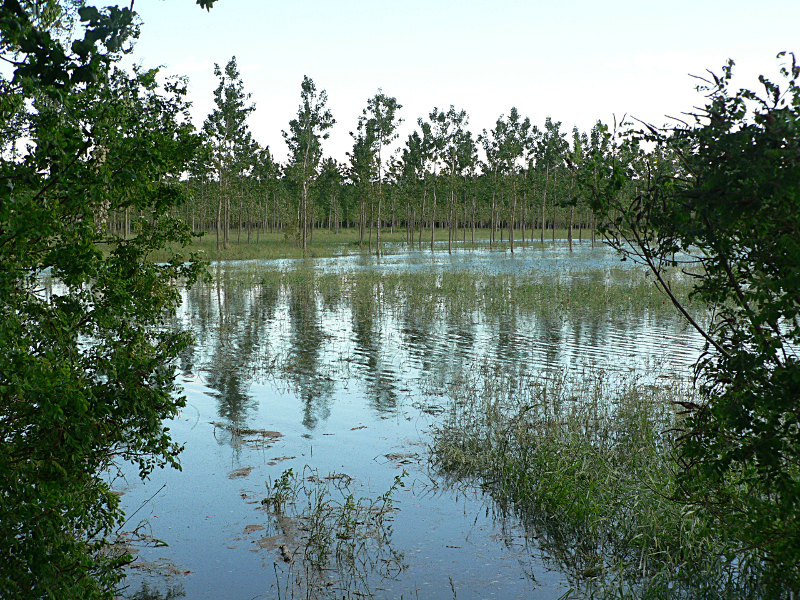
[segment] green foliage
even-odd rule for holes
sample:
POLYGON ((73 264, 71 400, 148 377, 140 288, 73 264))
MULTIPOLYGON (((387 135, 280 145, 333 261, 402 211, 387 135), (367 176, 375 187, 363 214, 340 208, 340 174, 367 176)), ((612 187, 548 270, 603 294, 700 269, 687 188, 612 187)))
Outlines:
POLYGON ((565 375, 557 377, 521 377, 485 363, 479 373, 451 383, 446 393, 454 401, 447 421, 434 433, 432 463, 447 476, 464 481, 478 480, 504 511, 518 515, 538 545, 567 577, 571 589, 564 598, 767 598, 761 581, 757 556, 736 554, 736 539, 726 538, 706 511, 683 506, 671 500, 678 484, 671 450, 675 428, 681 422, 674 409, 674 401, 687 398, 690 392, 677 381, 663 387, 601 371, 582 373, 576 382, 565 375))
POLYGON ((746 89, 732 90, 732 61, 724 67, 722 75, 703 79, 699 90, 707 94, 707 105, 693 117, 695 122, 664 131, 650 127, 630 135, 611 157, 595 157, 595 163, 605 176, 595 187, 595 208, 603 216, 606 235, 622 253, 648 264, 658 278, 666 265, 687 261, 700 267, 693 295, 716 311, 710 327, 699 326, 679 300, 670 297, 708 342, 707 351, 696 366, 704 400, 685 406, 690 414, 680 448, 684 471, 680 479, 684 499, 707 506, 744 546, 759 548, 777 587, 800 585, 800 416, 798 411, 800 324, 800 94, 797 84, 800 70, 794 58, 781 53, 778 57, 792 60, 781 67, 783 86, 761 77, 762 95, 746 89), (653 151, 643 153, 642 141, 652 145, 653 151))
POLYGON ((247 118, 255 109, 254 104, 247 104, 251 95, 245 93, 235 55, 222 70, 217 63, 214 67, 214 73, 220 80, 214 92, 215 107, 205 120, 203 130, 212 147, 212 161, 205 166, 213 166, 212 171, 216 177, 218 184, 216 225, 217 229, 217 245, 219 249, 222 240, 222 245, 227 247, 229 240, 229 230, 231 218, 231 198, 236 183, 241 188, 244 175, 250 173, 254 162, 258 161, 259 147, 253 140, 247 124, 247 118))
POLYGON ((0 357, 0 554, 0 596, 7 598, 108 598, 120 576, 118 567, 128 559, 108 551, 106 540, 124 516, 102 473, 120 461, 131 461, 144 477, 158 465, 177 465, 178 448, 162 421, 176 414, 183 402, 174 383, 171 362, 189 341, 184 334, 165 330, 161 325, 180 299, 174 282, 195 280, 199 267, 176 256, 166 263, 153 263, 152 252, 169 244, 187 244, 191 237, 182 224, 164 213, 183 199, 179 187, 172 183, 198 145, 188 120, 184 83, 178 79, 159 86, 156 71, 138 70, 131 74, 113 68, 113 60, 129 38, 133 14, 127 9, 86 7, 79 10, 84 38, 71 42, 50 34, 55 22, 40 26, 14 1, 0 6, 0 52, 16 65, 12 79, 0 79, 4 121, 0 167, 0 357), (121 240, 109 234, 109 215, 128 209, 139 215, 136 237, 121 240))
POLYGON ((321 142, 329 137, 328 131, 336 122, 327 106, 327 94, 325 90, 317 92, 315 82, 305 75, 301 87, 301 100, 296 119, 292 119, 289 124, 289 132, 284 131, 283 135, 290 150, 290 164, 287 170, 290 177, 299 188, 300 194, 298 215, 300 220, 299 227, 299 239, 301 247, 305 250, 313 223, 309 203, 309 189, 322 156, 321 142))
POLYGON ((368 100, 367 105, 362 114, 359 121, 364 121, 374 133, 372 152, 376 153, 380 179, 380 171, 382 167, 381 150, 397 138, 396 129, 403 120, 395 116, 402 107, 395 98, 386 95, 379 89, 376 95, 368 100))
POLYGON ((379 255, 381 251, 381 244, 380 240, 382 217, 383 183, 384 158, 382 154, 384 147, 392 143, 398 136, 396 129, 402 121, 396 114, 403 107, 397 102, 396 98, 387 96, 379 89, 376 95, 368 100, 367 106, 363 111, 359 121, 359 129, 364 129, 372 131, 374 135, 368 137, 371 142, 370 149, 378 171, 378 199, 376 241, 376 251, 379 255))
POLYGON ((286 566, 286 590, 282 597, 336 598, 369 597, 382 580, 396 577, 405 567, 402 555, 392 549, 393 499, 407 474, 404 470, 386 491, 376 497, 359 497, 352 478, 342 472, 323 475, 307 466, 299 474, 288 468, 276 481, 266 482, 269 494, 262 502, 269 514, 268 530, 284 541, 278 548, 286 566))
POLYGON ((247 155, 252 145, 252 137, 246 122, 248 116, 255 110, 255 105, 247 103, 251 95, 245 93, 235 55, 234 55, 222 70, 217 63, 214 67, 214 73, 220 80, 214 92, 215 107, 206 119, 203 129, 213 145, 217 167, 217 175, 221 180, 244 169, 243 155, 247 155))

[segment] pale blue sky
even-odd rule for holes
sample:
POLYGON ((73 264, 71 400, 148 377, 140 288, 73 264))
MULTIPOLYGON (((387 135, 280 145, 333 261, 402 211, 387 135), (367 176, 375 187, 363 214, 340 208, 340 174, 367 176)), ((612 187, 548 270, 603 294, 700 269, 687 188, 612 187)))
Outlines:
POLYGON ((706 68, 717 70, 729 56, 736 61, 741 80, 750 86, 758 73, 776 74, 775 56, 780 50, 800 51, 800 1, 771 0, 760 7, 754 2, 685 1, 661 2, 634 1, 478 2, 471 0, 344 1, 322 0, 271 2, 264 0, 219 0, 210 13, 197 8, 193 0, 135 0, 135 7, 144 22, 136 56, 146 66, 164 64, 167 72, 188 75, 197 125, 212 108, 213 62, 223 65, 236 54, 245 86, 257 108, 249 123, 256 139, 282 160, 286 152, 281 133, 297 110, 301 80, 305 73, 329 93, 329 105, 337 121, 324 152, 342 160, 352 144, 349 135, 367 99, 380 88, 403 104, 401 141, 434 106, 466 108, 473 132, 492 127, 497 117, 514 106, 540 126, 548 116, 586 130, 598 119, 608 122, 626 113, 661 125, 665 114, 678 114, 701 102, 689 73, 703 74, 706 68))

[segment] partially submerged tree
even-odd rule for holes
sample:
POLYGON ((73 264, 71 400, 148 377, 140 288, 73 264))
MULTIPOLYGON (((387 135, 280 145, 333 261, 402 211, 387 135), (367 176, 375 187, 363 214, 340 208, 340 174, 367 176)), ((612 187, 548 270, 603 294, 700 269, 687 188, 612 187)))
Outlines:
POLYGON ((439 149, 439 156, 448 174, 449 199, 448 206, 448 252, 452 252, 452 243, 455 233, 454 229, 457 216, 456 202, 458 195, 459 178, 473 167, 477 159, 471 132, 466 129, 469 119, 465 110, 456 110, 452 104, 447 112, 434 110, 430 115, 434 133, 436 137, 435 147, 439 149))
POLYGON ((217 251, 222 246, 227 248, 229 241, 229 234, 231 205, 230 200, 235 188, 235 181, 246 169, 246 159, 250 156, 253 143, 251 134, 247 125, 247 118, 255 109, 254 104, 247 104, 251 95, 245 93, 235 55, 226 65, 224 70, 216 63, 213 72, 219 79, 219 83, 214 92, 215 109, 206 118, 203 128, 212 145, 218 188, 217 231, 217 251))
POLYGON ((423 185, 422 195, 419 191, 420 184, 424 182, 424 172, 425 160, 423 142, 419 132, 415 131, 408 135, 405 146, 401 151, 399 184, 403 189, 406 201, 407 242, 413 245, 413 236, 416 223, 420 223, 420 236, 419 241, 420 247, 423 226, 426 195, 426 190, 423 185), (418 202, 421 205, 418 219, 416 211, 418 202))
POLYGON ((310 186, 317 172, 317 168, 322 155, 321 142, 329 136, 327 130, 331 128, 335 122, 331 112, 327 107, 327 94, 325 90, 317 92, 315 82, 305 75, 301 87, 301 100, 296 119, 291 120, 289 124, 289 132, 284 131, 283 135, 289 148, 290 154, 289 174, 297 182, 300 193, 300 199, 298 211, 298 232, 300 245, 304 252, 309 242, 310 230, 313 225, 310 219, 310 186))
POLYGON ((367 199, 371 204, 372 192, 372 180, 376 169, 375 158, 372 150, 375 144, 375 136, 374 121, 359 119, 356 131, 349 133, 353 139, 353 148, 348 154, 350 160, 349 175, 358 198, 359 210, 359 248, 363 248, 363 243, 367 221, 367 199))
MULTIPOLYGON (((546 117, 544 129, 538 137, 535 151, 536 165, 539 170, 544 170, 544 185, 542 191, 541 226, 540 242, 544 243, 544 234, 547 218, 546 212, 548 192, 554 189, 554 181, 557 177, 564 164, 569 145, 566 139, 566 132, 561 131, 561 121, 552 121, 551 117, 546 117)), ((552 222, 552 231, 553 241, 555 241, 555 218, 552 222)), ((555 199, 551 197, 551 203, 555 209, 555 199)))
POLYGON ((359 120, 359 129, 371 130, 372 134, 372 145, 371 149, 377 169, 378 183, 378 195, 376 245, 376 254, 380 256, 381 250, 380 235, 382 215, 384 148, 397 139, 396 129, 402 121, 396 114, 403 107, 397 102, 396 98, 387 96, 379 89, 376 95, 368 100, 367 105, 359 120))
POLYGON ((327 158, 322 161, 316 187, 319 200, 320 209, 326 212, 328 220, 328 228, 338 233, 341 219, 341 209, 340 205, 342 181, 342 174, 340 166, 334 158, 327 158))

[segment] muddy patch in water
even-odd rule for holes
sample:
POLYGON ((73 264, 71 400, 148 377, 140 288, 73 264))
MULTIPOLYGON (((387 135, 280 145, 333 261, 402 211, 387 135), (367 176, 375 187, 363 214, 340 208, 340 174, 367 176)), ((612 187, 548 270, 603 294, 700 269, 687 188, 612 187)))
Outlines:
POLYGON ((248 477, 254 468, 252 465, 247 467, 243 467, 236 469, 228 474, 228 479, 243 478, 248 477))

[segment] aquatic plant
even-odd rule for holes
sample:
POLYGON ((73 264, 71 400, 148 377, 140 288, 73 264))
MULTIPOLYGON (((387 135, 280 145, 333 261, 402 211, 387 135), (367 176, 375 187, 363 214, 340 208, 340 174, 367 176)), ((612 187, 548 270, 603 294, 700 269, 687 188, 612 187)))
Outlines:
POLYGON ((450 399, 449 416, 432 437, 431 459, 434 469, 453 483, 478 484, 494 498, 503 513, 522 520, 531 544, 542 550, 568 578, 572 591, 565 597, 706 598, 764 597, 758 557, 733 539, 725 538, 716 531, 708 514, 676 503, 677 483, 673 453, 674 429, 680 421, 676 401, 689 399, 690 388, 676 381, 668 385, 654 385, 634 376, 626 377, 599 372, 545 377, 525 377, 486 367, 481 373, 462 379, 446 392, 450 399))
POLYGON ((391 547, 392 521, 395 510, 393 497, 398 488, 404 485, 402 478, 408 474, 404 471, 395 477, 393 484, 383 493, 374 498, 357 496, 353 479, 345 474, 331 473, 323 476, 307 465, 300 475, 288 468, 276 480, 267 482, 268 495, 262 502, 270 517, 270 526, 283 541, 277 547, 285 567, 276 567, 277 590, 282 597, 322 598, 373 597, 376 581, 396 577, 405 567, 402 555, 391 547))

